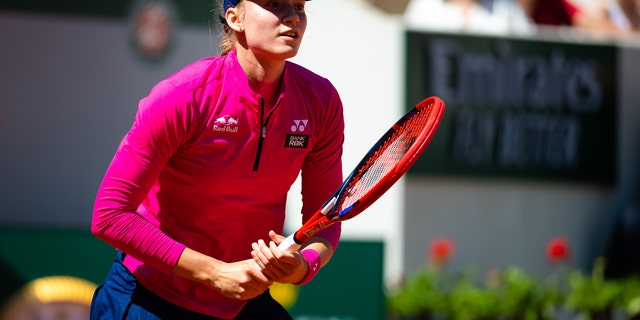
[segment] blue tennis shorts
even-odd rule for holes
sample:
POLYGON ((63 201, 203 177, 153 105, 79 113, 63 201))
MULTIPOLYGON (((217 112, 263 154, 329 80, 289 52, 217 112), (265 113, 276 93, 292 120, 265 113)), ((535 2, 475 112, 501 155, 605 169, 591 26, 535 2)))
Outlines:
MULTIPOLYGON (((168 302, 140 285, 126 267, 122 264, 124 253, 118 250, 113 264, 104 283, 97 288, 94 294, 91 306, 91 320, 186 320, 224 320, 188 310, 168 302)), ((248 300, 246 305, 233 320, 293 320, 285 308, 272 298, 268 290, 266 292, 252 299, 248 300)))

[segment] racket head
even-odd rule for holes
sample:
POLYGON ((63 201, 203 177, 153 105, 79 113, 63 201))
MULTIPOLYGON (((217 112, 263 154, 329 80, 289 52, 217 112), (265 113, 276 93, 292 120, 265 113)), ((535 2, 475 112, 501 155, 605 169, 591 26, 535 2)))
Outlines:
POLYGON ((374 145, 358 164, 339 188, 309 220, 299 229, 294 234, 291 243, 299 245, 306 241, 318 232, 337 222, 350 219, 362 212, 372 204, 403 176, 422 154, 438 128, 445 108, 443 101, 437 97, 433 96, 423 100, 394 124, 374 145))
POLYGON ((441 121, 445 108, 444 102, 440 98, 433 96, 423 100, 396 122, 374 145, 354 169, 332 198, 336 198, 336 202, 333 208, 326 214, 329 220, 342 221, 350 219, 362 212, 372 204, 402 177, 406 173, 422 154, 433 137, 441 121))

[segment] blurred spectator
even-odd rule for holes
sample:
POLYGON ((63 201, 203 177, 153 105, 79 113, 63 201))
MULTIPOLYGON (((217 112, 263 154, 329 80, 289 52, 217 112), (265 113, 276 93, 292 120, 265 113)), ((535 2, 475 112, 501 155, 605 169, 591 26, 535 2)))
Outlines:
POLYGON ((573 25, 573 20, 578 11, 578 7, 566 0, 519 0, 519 2, 526 13, 537 25, 570 26, 573 25))
POLYGON ((481 33, 495 33, 499 34, 512 33, 520 34, 535 31, 538 26, 565 27, 572 27, 588 31, 595 35, 619 37, 623 36, 634 30, 640 31, 640 0, 588 0, 580 2, 576 0, 410 0, 404 16, 407 25, 412 28, 442 31, 461 31, 481 33))
POLYGON ((620 29, 613 24, 611 19, 600 13, 593 7, 588 7, 582 6, 570 0, 518 0, 524 10, 536 25, 559 26, 570 26, 578 28, 595 30, 613 33, 620 33, 620 29))
POLYGON ((640 0, 608 0, 603 5, 603 10, 608 19, 619 29, 628 32, 640 32, 640 0))
POLYGON ((527 33, 535 31, 535 24, 531 18, 526 13, 519 1, 520 0, 485 0, 485 6, 490 8, 494 17, 503 30, 512 33, 527 33))
POLYGON ((411 0, 405 12, 405 20, 408 26, 413 28, 446 31, 460 31, 484 33, 495 33, 520 32, 532 30, 532 25, 516 0, 486 0, 482 1, 478 0, 411 0))

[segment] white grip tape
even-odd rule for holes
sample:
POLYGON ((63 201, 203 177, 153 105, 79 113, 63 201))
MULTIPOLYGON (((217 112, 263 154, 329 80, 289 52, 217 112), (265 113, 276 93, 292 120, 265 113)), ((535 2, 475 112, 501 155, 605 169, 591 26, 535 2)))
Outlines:
POLYGON ((294 234, 288 236, 284 241, 279 244, 278 248, 283 251, 286 251, 292 253, 296 251, 300 248, 300 245, 295 242, 294 238, 294 234))
MULTIPOLYGON (((294 238, 294 234, 290 235, 285 240, 279 244, 278 248, 283 251, 286 251, 292 253, 298 250, 301 246, 295 242, 294 238)), ((257 264, 256 265, 257 269, 261 271, 261 267, 257 264)))

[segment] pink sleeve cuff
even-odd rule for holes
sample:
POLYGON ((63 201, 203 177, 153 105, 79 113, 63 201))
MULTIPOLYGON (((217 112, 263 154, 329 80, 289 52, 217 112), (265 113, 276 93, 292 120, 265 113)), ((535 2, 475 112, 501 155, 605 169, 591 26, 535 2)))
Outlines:
POLYGON ((303 285, 309 282, 313 279, 320 269, 321 265, 321 259, 320 254, 316 251, 312 249, 305 249, 301 251, 301 255, 304 257, 307 262, 308 266, 308 270, 306 276, 298 282, 294 283, 294 285, 303 285))

